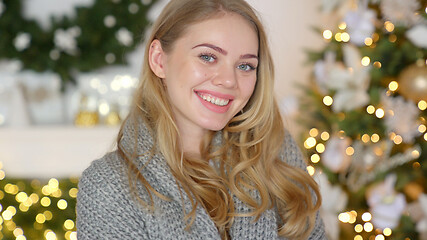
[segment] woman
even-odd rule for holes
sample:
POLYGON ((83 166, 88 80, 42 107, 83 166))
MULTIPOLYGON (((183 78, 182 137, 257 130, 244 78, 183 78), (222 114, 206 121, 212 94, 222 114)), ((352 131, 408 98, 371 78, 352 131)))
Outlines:
POLYGON ((298 239, 325 239, 323 225, 317 213, 320 203, 320 197, 316 184, 306 172, 301 155, 291 137, 285 131, 273 93, 273 65, 263 27, 251 7, 243 0, 171 0, 154 24, 151 35, 147 42, 141 79, 141 85, 137 91, 131 112, 120 130, 117 142, 118 149, 91 164, 84 172, 80 181, 77 211, 78 240, 89 239, 275 239, 279 238, 298 239))

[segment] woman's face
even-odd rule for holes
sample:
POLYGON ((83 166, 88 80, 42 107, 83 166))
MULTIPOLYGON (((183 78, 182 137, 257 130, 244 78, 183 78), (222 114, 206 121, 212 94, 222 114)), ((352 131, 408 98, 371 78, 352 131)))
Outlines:
POLYGON ((242 16, 232 13, 228 13, 196 24, 189 27, 183 36, 174 43, 173 48, 169 53, 163 53, 159 59, 161 74, 155 74, 162 78, 173 109, 174 117, 181 132, 188 131, 203 133, 208 130, 220 130, 244 107, 253 93, 257 77, 258 55, 258 37, 252 26, 242 16))

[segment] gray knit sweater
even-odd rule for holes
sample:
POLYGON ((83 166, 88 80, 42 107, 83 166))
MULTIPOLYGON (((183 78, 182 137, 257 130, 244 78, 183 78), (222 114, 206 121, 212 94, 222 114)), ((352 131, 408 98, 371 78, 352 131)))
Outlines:
MULTIPOLYGON (((179 189, 162 154, 157 154, 147 163, 148 157, 143 156, 138 159, 137 166, 142 169, 142 174, 154 189, 172 200, 166 201, 153 196, 155 204, 155 210, 153 214, 141 206, 130 192, 128 177, 128 168, 117 152, 110 152, 100 159, 93 162, 83 173, 80 179, 77 201, 77 235, 79 240, 94 239, 214 239, 220 239, 216 226, 202 206, 197 208, 196 218, 189 231, 185 230, 186 224, 184 220, 185 214, 182 207, 183 201, 187 213, 191 208, 191 203, 185 193, 179 189)), ((232 239, 279 239, 277 232, 277 213, 273 208, 263 213, 261 217, 254 223, 252 217, 236 217, 229 233, 232 239)), ((131 150, 133 146, 134 133, 138 135, 138 148, 141 153, 149 150, 154 142, 146 128, 137 132, 128 124, 125 128, 122 142, 124 147, 131 150)), ((291 166, 305 167, 302 156, 292 138, 288 133, 283 144, 284 148, 282 156, 291 166)), ((326 239, 322 221, 317 214, 316 225, 309 239, 326 239)), ((236 212, 250 212, 249 208, 237 198, 234 197, 236 212)), ((140 197, 145 200, 149 199, 142 185, 137 185, 137 191, 140 197)))

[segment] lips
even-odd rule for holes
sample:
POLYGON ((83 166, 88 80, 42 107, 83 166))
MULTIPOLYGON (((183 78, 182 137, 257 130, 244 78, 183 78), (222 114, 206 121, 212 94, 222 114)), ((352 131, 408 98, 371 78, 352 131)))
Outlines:
POLYGON ((211 110, 215 112, 222 113, 226 112, 229 109, 230 105, 234 98, 233 96, 210 91, 194 91, 197 95, 204 106, 211 110))

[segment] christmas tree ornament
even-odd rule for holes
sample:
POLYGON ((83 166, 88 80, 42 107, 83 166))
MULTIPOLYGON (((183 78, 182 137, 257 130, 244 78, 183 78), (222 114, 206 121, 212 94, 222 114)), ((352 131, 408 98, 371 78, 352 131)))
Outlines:
POLYGON ((383 94, 381 99, 385 109, 385 124, 387 128, 388 132, 393 132, 399 135, 403 138, 403 142, 408 143, 412 143, 415 137, 419 136, 421 134, 418 130, 419 123, 418 118, 420 111, 415 104, 411 101, 407 101, 401 96, 393 97, 383 94))
POLYGON ((97 125, 99 122, 99 116, 98 114, 96 104, 97 106, 97 100, 93 97, 89 97, 85 95, 84 94, 81 98, 80 102, 79 111, 76 116, 74 122, 76 126, 83 127, 88 127, 97 125))
POLYGON ((385 20, 388 20, 392 22, 397 25, 410 26, 421 21, 421 17, 416 13, 420 7, 420 3, 416 0, 407 0, 403 1, 399 0, 382 0, 380 7, 383 14, 385 20))
POLYGON ((427 69, 426 65, 420 66, 415 64, 408 67, 403 70, 400 74, 398 78, 399 86, 399 93, 405 97, 417 103, 422 100, 427 101, 427 69))
POLYGON ((395 191, 394 188, 397 179, 396 175, 392 174, 386 177, 385 181, 377 185, 371 187, 367 192, 367 202, 370 208, 370 212, 372 213, 372 221, 377 228, 383 229, 387 228, 394 229, 398 224, 401 216, 406 206, 406 201, 404 195, 395 191))
POLYGON ((407 38, 415 45, 418 47, 423 48, 427 48, 427 25, 426 23, 422 23, 415 26, 408 30, 406 34, 407 38))

